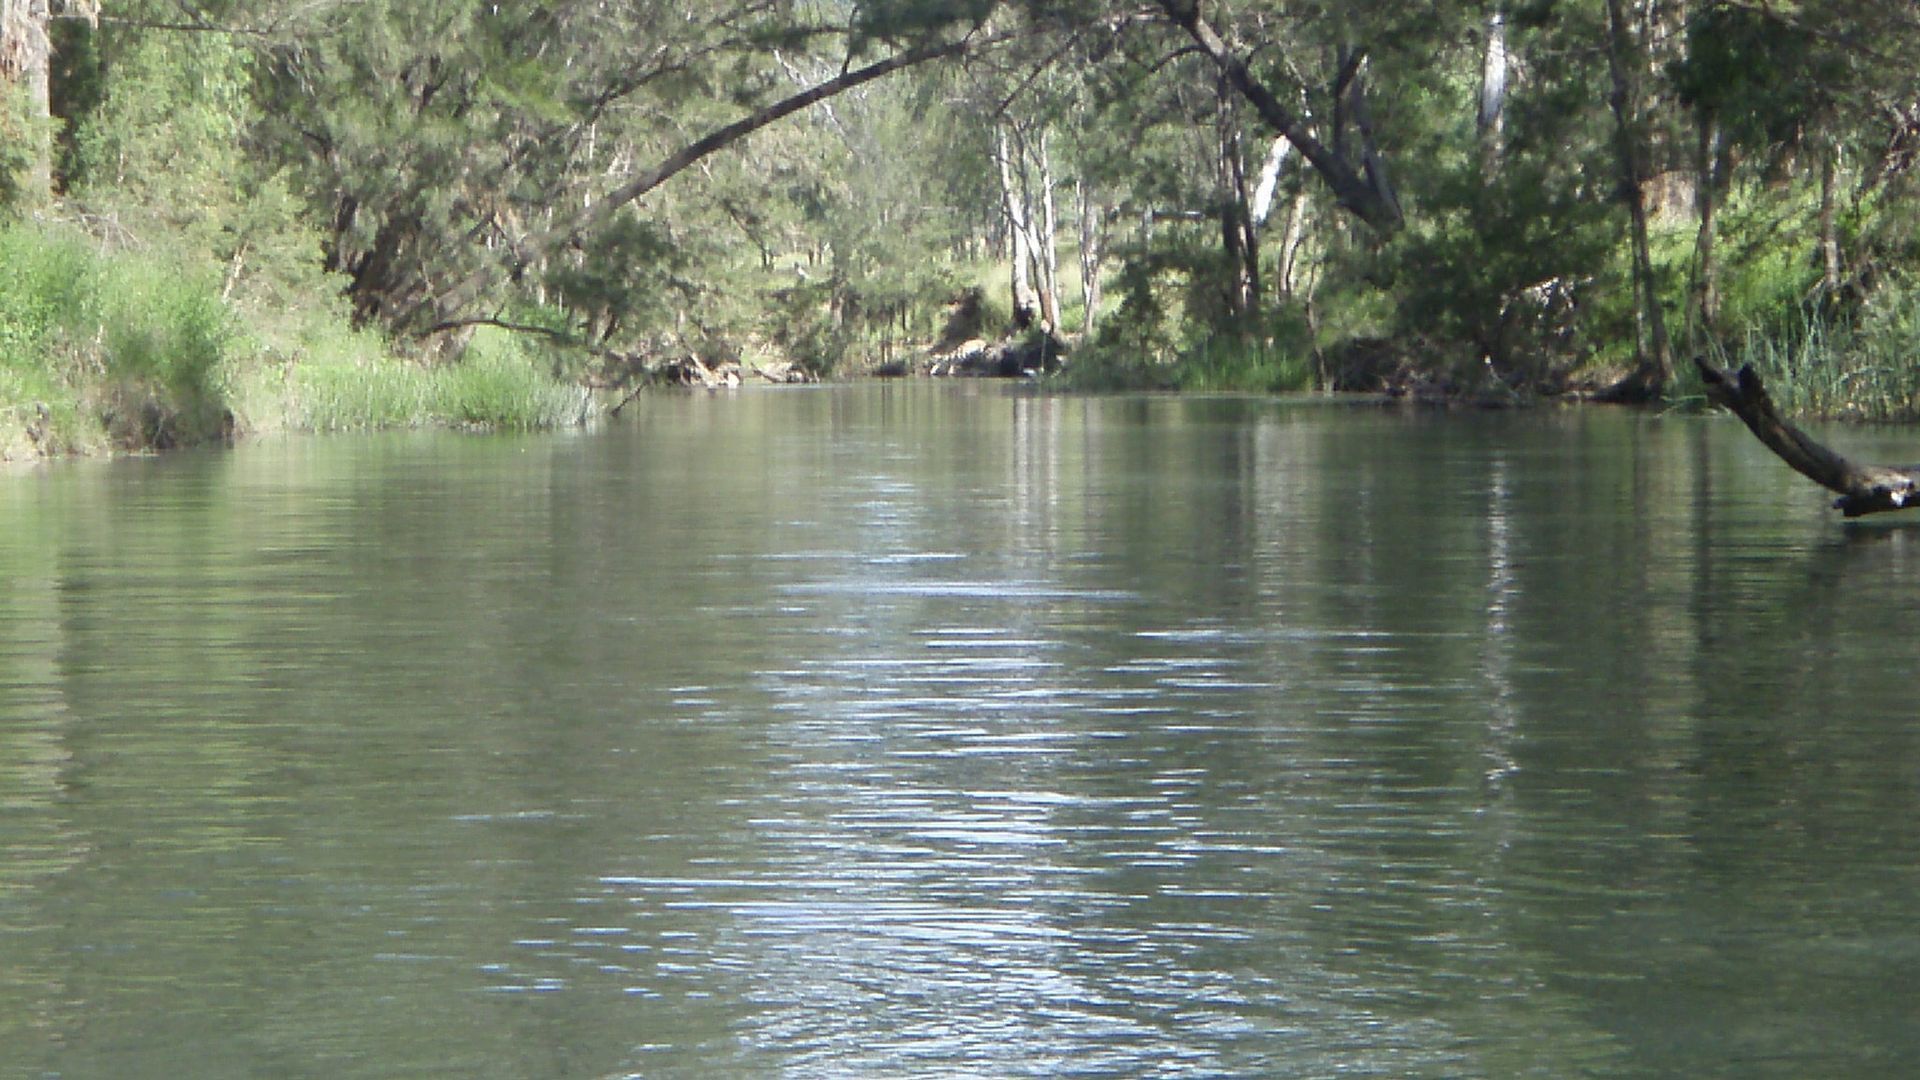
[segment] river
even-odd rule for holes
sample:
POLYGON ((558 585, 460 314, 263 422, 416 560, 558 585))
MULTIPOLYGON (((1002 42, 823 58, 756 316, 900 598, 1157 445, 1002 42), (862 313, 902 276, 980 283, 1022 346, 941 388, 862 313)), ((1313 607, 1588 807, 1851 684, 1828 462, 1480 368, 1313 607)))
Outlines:
MULTIPOLYGON (((1920 745, 1912 672, 1920 647, 1920 519, 1845 524, 1732 421, 1601 410, 1460 414, 1247 398, 1047 397, 999 385, 877 385, 644 398, 598 431, 519 437, 432 433, 265 440, 234 449, 36 468, 0 480, 0 1075, 29 1077, 1882 1076, 1920 1061, 1920 745)), ((1916 458, 1920 431, 1831 432, 1861 457, 1916 458)))

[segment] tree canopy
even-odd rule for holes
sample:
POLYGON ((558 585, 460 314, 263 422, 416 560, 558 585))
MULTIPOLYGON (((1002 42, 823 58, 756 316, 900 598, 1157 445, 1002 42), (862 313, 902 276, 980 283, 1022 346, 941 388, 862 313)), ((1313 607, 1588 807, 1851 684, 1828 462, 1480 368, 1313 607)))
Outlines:
MULTIPOLYGON (((824 370, 1020 329, 1077 342, 1086 370, 1129 381, 1203 383, 1212 378, 1364 388, 1395 384, 1506 394, 1584 385, 1638 395, 1683 392, 1691 373, 1671 353, 1831 346, 1824 363, 1897 350, 1914 328, 1911 270, 1920 260, 1910 188, 1920 139, 1920 17, 1907 7, 1854 0, 1441 0, 1420 4, 1275 0, 968 0, 727 0, 462 4, 439 0, 0 0, 0 199, 13 215, 67 216, 111 243, 164 248, 218 269, 234 302, 264 307, 338 296, 348 318, 423 353, 454 355, 473 326, 505 326, 569 345, 588 378, 611 358, 779 356, 824 370)), ((1844 412, 1863 379, 1823 400, 1809 405, 1844 412)))

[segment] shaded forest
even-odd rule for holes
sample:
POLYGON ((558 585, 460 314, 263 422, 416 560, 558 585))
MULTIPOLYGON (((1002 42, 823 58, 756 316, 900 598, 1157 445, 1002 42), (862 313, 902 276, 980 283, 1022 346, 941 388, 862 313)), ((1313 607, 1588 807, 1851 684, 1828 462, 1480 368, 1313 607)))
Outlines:
POLYGON ((585 411, 575 388, 625 389, 663 368, 793 378, 871 371, 1033 366, 1078 386, 1367 390, 1506 400, 1568 393, 1638 401, 1701 397, 1690 354, 1763 371, 1781 407, 1799 413, 1886 418, 1919 412, 1920 260, 1914 162, 1920 151, 1920 12, 1871 0, 1436 0, 1428 3, 902 0, 493 3, 163 0, 0 0, 0 398, 19 443, 178 442, 243 427, 562 422, 585 411))

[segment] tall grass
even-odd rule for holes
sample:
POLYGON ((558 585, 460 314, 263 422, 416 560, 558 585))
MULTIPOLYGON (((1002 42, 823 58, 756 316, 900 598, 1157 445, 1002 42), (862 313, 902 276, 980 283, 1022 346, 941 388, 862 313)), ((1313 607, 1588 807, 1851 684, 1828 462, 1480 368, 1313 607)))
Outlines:
POLYGON ((1313 372, 1308 352, 1282 343, 1250 341, 1231 333, 1198 339, 1191 347, 1168 356, 1104 342, 1077 352, 1064 371, 1062 381, 1073 389, 1092 391, 1139 390, 1176 390, 1194 392, 1282 393, 1306 390, 1312 386, 1313 372))
POLYGON ((435 420, 424 368, 395 361, 378 335, 341 326, 304 327, 290 347, 263 350, 260 361, 244 369, 236 380, 236 405, 246 427, 255 431, 280 430, 338 432, 426 426, 435 420))
POLYGON ((269 333, 254 331, 223 299, 213 269, 153 254, 101 253, 77 229, 22 224, 0 229, 0 458, 98 450, 110 445, 143 449, 199 442, 249 430, 335 431, 437 425, 498 429, 540 428, 580 423, 589 409, 586 391, 553 376, 553 362, 501 331, 482 330, 455 362, 424 366, 397 358, 378 335, 351 330, 343 317, 319 302, 269 333))
POLYGON ((513 430, 548 428, 581 423, 591 405, 586 389, 552 377, 536 356, 501 331, 482 330, 456 363, 425 365, 394 358, 377 334, 333 328, 306 329, 293 356, 270 356, 236 380, 237 408, 249 429, 339 432, 435 426, 513 430))
POLYGON ((590 407, 589 393, 582 387, 556 381, 527 344, 503 331, 482 327, 467 347, 459 364, 430 370, 429 374, 435 381, 437 413, 458 424, 496 429, 523 429, 554 427, 584 422, 590 407))
POLYGON ((0 231, 0 264, 10 271, 0 279, 0 444, 8 454, 21 451, 24 443, 41 452, 86 451, 111 440, 136 447, 205 439, 225 428, 225 411, 220 402, 219 372, 233 337, 233 324, 210 277, 144 255, 98 255, 81 234, 56 228, 21 225, 0 231))
POLYGON ((1248 340, 1236 335, 1219 335, 1204 340, 1175 363, 1174 380, 1177 388, 1190 391, 1286 392, 1304 390, 1311 384, 1312 372, 1308 356, 1304 351, 1277 343, 1248 340))
POLYGON ((1907 319, 1869 318, 1864 325, 1829 320, 1817 314, 1805 314, 1795 323, 1772 329, 1749 329, 1733 346, 1715 349, 1717 360, 1730 367, 1750 363, 1763 378, 1775 403, 1786 413, 1824 418, 1879 421, 1920 419, 1920 365, 1912 354, 1917 339, 1907 319))

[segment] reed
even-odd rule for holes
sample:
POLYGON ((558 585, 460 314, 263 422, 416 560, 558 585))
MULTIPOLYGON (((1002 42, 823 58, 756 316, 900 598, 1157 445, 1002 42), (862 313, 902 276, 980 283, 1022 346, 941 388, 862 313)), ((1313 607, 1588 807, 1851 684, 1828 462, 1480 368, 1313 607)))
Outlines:
POLYGON ((1777 406, 1786 412, 1800 416, 1865 421, 1909 421, 1920 417, 1920 366, 1911 357, 1912 336, 1900 326, 1878 318, 1860 326, 1807 312, 1794 322, 1772 330, 1749 329, 1733 346, 1716 349, 1714 359, 1729 367, 1749 363, 1763 376, 1777 406))

